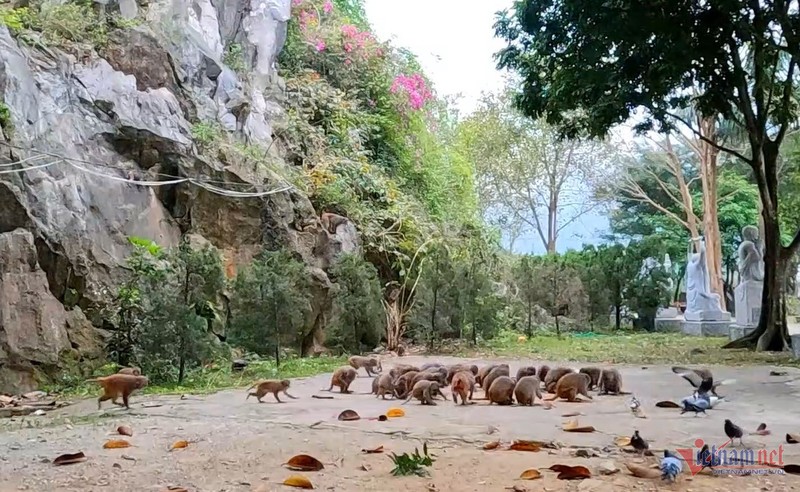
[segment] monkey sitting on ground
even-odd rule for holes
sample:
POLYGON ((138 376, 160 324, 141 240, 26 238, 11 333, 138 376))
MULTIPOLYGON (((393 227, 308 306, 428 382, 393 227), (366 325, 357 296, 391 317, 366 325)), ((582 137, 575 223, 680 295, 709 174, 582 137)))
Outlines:
POLYGON ((446 384, 450 384, 454 375, 458 372, 465 371, 470 372, 474 377, 478 375, 479 370, 477 365, 459 364, 455 364, 447 367, 447 371, 446 384))
POLYGON ((420 370, 423 371, 434 368, 443 367, 443 364, 439 363, 427 363, 420 366, 420 370))
POLYGON ((535 366, 524 366, 519 368, 516 374, 517 381, 524 377, 529 376, 537 376, 537 370, 535 366))
POLYGON ((507 364, 503 364, 496 367, 484 378, 482 386, 486 395, 488 395, 488 391, 493 383, 494 380, 502 376, 510 376, 509 366, 507 364))
POLYGON ((133 366, 129 367, 125 367, 120 369, 117 373, 118 374, 124 374, 136 376, 140 376, 141 374, 141 369, 137 367, 133 366))
POLYGON ((446 386, 446 382, 447 370, 443 367, 436 367, 438 368, 433 368, 419 372, 412 381, 412 385, 421 380, 427 380, 436 381, 440 387, 446 386))
POLYGON ((535 375, 529 375, 518 379, 514 389, 514 395, 516 400, 519 405, 526 405, 533 406, 536 398, 542 399, 542 394, 540 389, 541 385, 539 378, 535 375))
POLYGON ((574 369, 566 367, 558 367, 548 372, 546 377, 544 381, 546 391, 549 393, 553 393, 559 380, 565 375, 572 373, 575 373, 574 369))
POLYGON ((389 374, 385 374, 376 378, 377 382, 377 387, 375 392, 377 397, 379 396, 385 400, 386 393, 394 396, 394 386, 392 378, 389 374))
POLYGON ((389 374, 395 379, 404 374, 408 372, 420 372, 420 369, 418 367, 404 364, 399 365, 395 366, 390 370, 389 374))
POLYGON ((336 234, 338 226, 346 223, 348 219, 340 215, 334 213, 326 212, 322 212, 320 220, 324 229, 331 234, 336 234))
POLYGON ((435 396, 440 395, 446 400, 446 397, 441 392, 438 384, 434 381, 423 380, 416 383, 412 389, 406 400, 403 404, 408 403, 413 398, 420 400, 422 405, 437 405, 433 400, 435 396))
POLYGON ((269 393, 272 393, 278 403, 285 403, 278 398, 278 393, 282 392, 288 397, 294 399, 298 399, 287 392, 290 385, 290 380, 263 380, 253 384, 251 387, 247 388, 248 393, 246 400, 251 396, 255 396, 259 403, 263 403, 262 398, 269 393), (248 390, 256 388, 256 391, 252 392, 248 390))
POLYGON ((590 376, 590 383, 587 389, 591 390, 596 387, 599 383, 602 370, 597 367, 584 367, 579 370, 580 373, 586 374, 590 376))
POLYGON ((366 371, 368 376, 372 376, 378 373, 380 373, 382 369, 381 364, 379 359, 375 357, 353 356, 348 359, 350 366, 357 370, 363 367, 366 371), (372 371, 376 371, 373 375, 372 371))
POLYGON ((98 409, 101 409, 101 403, 107 400, 111 400, 113 404, 120 405, 116 399, 121 396, 123 400, 122 405, 129 410, 129 397, 135 390, 145 388, 149 382, 148 377, 125 374, 112 374, 112 375, 87 380, 87 382, 97 382, 103 389, 103 393, 98 399, 98 409))
POLYGON ((349 387, 357 377, 357 371, 353 368, 349 366, 341 366, 334 372, 332 376, 330 388, 324 391, 332 391, 334 386, 339 387, 341 393, 351 393, 349 387))
POLYGON ((592 398, 588 393, 588 386, 590 382, 590 376, 586 374, 572 372, 560 378, 556 386, 553 397, 549 398, 548 401, 552 401, 560 398, 565 399, 570 402, 579 402, 582 401, 576 398, 579 394, 591 400, 592 398))
POLYGON ((623 393, 621 388, 622 384, 622 377, 618 370, 612 368, 610 369, 603 369, 600 376, 599 389, 602 395, 613 394, 618 395, 623 393))
POLYGON ((373 378, 372 385, 371 393, 369 394, 378 394, 378 391, 379 381, 382 376, 377 376, 373 378))
POLYGON ((467 404, 467 397, 472 401, 475 384, 475 377, 471 371, 459 371, 452 376, 451 383, 451 390, 455 404, 458 405, 458 400, 457 396, 461 396, 463 406, 467 404))
POLYGON ((489 400, 489 404, 496 403, 499 405, 513 405, 513 395, 515 387, 515 381, 508 376, 500 376, 495 378, 488 390, 487 395, 489 400))
POLYGON ((395 397, 400 398, 405 398, 414 386, 413 382, 415 378, 420 372, 414 371, 409 371, 399 376, 393 380, 395 397))
POLYGON ((543 382, 546 380, 547 375, 550 371, 550 367, 547 365, 541 365, 538 370, 537 375, 540 381, 543 382))
POLYGON ((493 369, 499 365, 497 364, 490 364, 480 368, 476 377, 476 383, 480 385, 481 387, 485 389, 483 383, 484 379, 491 371, 493 369))

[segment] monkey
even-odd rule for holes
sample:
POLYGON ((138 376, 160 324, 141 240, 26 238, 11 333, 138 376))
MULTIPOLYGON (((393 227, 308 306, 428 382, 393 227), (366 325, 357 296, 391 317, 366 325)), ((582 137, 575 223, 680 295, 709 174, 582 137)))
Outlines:
POLYGON ((420 369, 418 367, 404 364, 400 364, 392 368, 389 373, 393 379, 395 379, 404 374, 408 372, 420 372, 420 369))
POLYGON ((140 376, 141 374, 141 369, 137 367, 133 366, 129 367, 124 367, 120 369, 117 373, 118 374, 124 374, 136 376, 140 376))
POLYGON ((458 372, 467 371, 471 373, 473 377, 477 376, 479 371, 477 365, 455 364, 447 367, 447 371, 446 384, 450 384, 454 375, 458 372))
POLYGON ((98 409, 101 409, 102 401, 111 400, 113 404, 120 405, 117 401, 117 397, 121 396, 123 400, 123 406, 129 410, 129 397, 135 390, 144 388, 148 385, 149 381, 148 377, 125 374, 112 374, 112 375, 87 380, 87 382, 97 382, 103 389, 103 393, 98 399, 98 409))
POLYGON ((377 377, 373 378, 372 385, 372 389, 370 394, 378 394, 379 379, 383 376, 375 376, 377 377))
POLYGON ((451 388, 453 399, 455 404, 458 405, 458 400, 457 396, 461 395, 462 405, 467 405, 467 397, 472 401, 475 384, 475 377, 471 371, 459 371, 454 374, 451 379, 451 388))
POLYGON ((316 222, 314 218, 306 217, 295 217, 295 218, 292 224, 297 231, 303 232, 310 228, 314 226, 316 222))
POLYGON ((488 391, 491 387, 493 381, 499 377, 504 376, 510 376, 509 367, 507 364, 503 364, 496 367, 484 378, 482 386, 484 392, 488 397, 488 391))
POLYGON ((540 381, 544 382, 551 368, 547 365, 543 365, 539 367, 537 375, 540 381))
POLYGON ((348 361, 351 367, 357 370, 363 367, 366 371, 368 376, 372 376, 381 372, 382 370, 381 363, 379 359, 375 357, 353 356, 348 359, 348 361), (376 372, 373 375, 373 369, 376 372))
POLYGON ((337 214, 328 212, 322 212, 320 220, 324 229, 331 234, 336 234, 338 226, 347 222, 349 222, 347 218, 337 214))
POLYGON ((565 367, 558 367, 548 372, 546 377, 544 381, 546 391, 549 393, 553 393, 560 378, 567 374, 574 373, 574 369, 565 367))
POLYGON ((493 380, 487 392, 489 404, 496 403, 499 405, 513 405, 513 395, 515 387, 515 381, 507 375, 497 377, 493 380))
POLYGON ((622 384, 622 377, 618 370, 613 368, 609 369, 603 369, 600 375, 599 389, 602 395, 613 394, 618 395, 623 393, 621 388, 622 384))
POLYGON ((431 381, 424 380, 416 383, 412 389, 406 400, 403 404, 408 403, 413 398, 420 400, 422 405, 437 405, 433 400, 434 396, 441 395, 446 401, 446 397, 440 391, 438 383, 431 381))
POLYGON ((335 386, 339 387, 341 393, 352 393, 349 389, 350 384, 357 378, 357 371, 353 368, 349 366, 341 366, 332 375, 330 388, 324 391, 332 391, 333 387, 335 386))
POLYGON ((514 395, 516 400, 519 405, 526 405, 533 406, 536 398, 542 399, 541 387, 541 383, 539 379, 536 375, 529 375, 518 379, 514 389, 514 395))
POLYGON ((419 372, 412 381, 412 387, 417 382, 424 379, 435 381, 440 385, 440 387, 446 386, 446 382, 447 370, 443 367, 437 367, 419 372))
POLYGON ((389 374, 385 374, 376 378, 377 383, 376 394, 376 399, 379 395, 384 400, 387 393, 394 396, 394 386, 392 378, 389 374))
POLYGON ((488 375, 490 371, 499 365, 496 364, 491 364, 480 368, 476 377, 476 383, 480 385, 485 389, 483 383, 484 378, 488 375))
POLYGON ((393 380, 395 397, 400 398, 405 398, 411 390, 413 386, 412 382, 419 373, 418 371, 410 371, 399 376, 393 380))
POLYGON ((600 376, 602 371, 599 367, 584 367, 579 370, 580 373, 586 374, 590 376, 590 383, 587 389, 591 390, 597 386, 600 380, 600 376))
POLYGON ((523 377, 530 376, 537 376, 537 371, 535 366, 524 366, 519 368, 516 374, 517 382, 523 377))
POLYGON ((560 398, 565 399, 570 402, 574 402, 579 401, 576 396, 582 395, 591 400, 593 398, 588 395, 588 386, 591 380, 590 376, 586 374, 572 372, 565 375, 558 380, 553 396, 547 400, 552 401, 560 398))
POLYGON ((423 371, 433 368, 443 367, 444 366, 440 363, 427 363, 420 366, 420 370, 423 371))
POLYGON ((298 399, 287 392, 290 385, 290 380, 283 380, 264 380, 254 383, 251 387, 247 388, 248 393, 246 399, 247 400, 251 396, 255 396, 259 403, 263 403, 262 399, 267 393, 272 393, 278 403, 285 403, 279 399, 278 394, 279 392, 283 392, 287 397, 294 399, 298 399), (252 392, 248 390, 256 388, 256 391, 252 392))

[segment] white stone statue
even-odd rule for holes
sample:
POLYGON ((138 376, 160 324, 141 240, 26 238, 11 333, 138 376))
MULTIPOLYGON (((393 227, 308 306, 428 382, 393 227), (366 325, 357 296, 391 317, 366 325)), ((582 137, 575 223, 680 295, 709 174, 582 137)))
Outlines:
POLYGON ((749 281, 763 281, 764 277, 764 266, 762 249, 758 242, 759 238, 758 236, 759 232, 755 226, 745 226, 742 230, 742 236, 743 240, 740 245, 738 251, 739 258, 738 263, 739 274, 741 283, 749 281))
POLYGON ((800 267, 799 265, 796 273, 795 282, 796 297, 800 298, 800 267))
POLYGON ((692 238, 688 248, 688 261, 686 271, 686 301, 685 320, 722 320, 729 319, 730 315, 722 310, 719 295, 712 292, 710 286, 710 278, 706 261, 706 250, 703 238, 692 238), (692 253, 692 244, 695 240, 700 242, 696 253, 692 253))

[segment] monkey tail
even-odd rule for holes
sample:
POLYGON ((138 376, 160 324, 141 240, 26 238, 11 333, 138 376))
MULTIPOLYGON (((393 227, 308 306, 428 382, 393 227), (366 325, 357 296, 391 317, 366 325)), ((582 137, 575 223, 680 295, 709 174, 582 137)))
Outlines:
POLYGON ((255 383, 246 389, 246 391, 248 391, 254 388, 260 384, 260 381, 255 383))
POLYGON ((548 398, 543 398, 543 401, 555 401, 558 397, 558 395, 557 394, 553 394, 552 397, 548 398))
POLYGON ((100 378, 91 378, 93 379, 88 379, 84 381, 86 382, 99 382, 100 380, 100 378))

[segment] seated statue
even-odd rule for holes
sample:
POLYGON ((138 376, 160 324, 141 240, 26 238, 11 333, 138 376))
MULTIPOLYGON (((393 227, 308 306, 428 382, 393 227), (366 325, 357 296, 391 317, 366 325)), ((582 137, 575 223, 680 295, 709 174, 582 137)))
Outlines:
POLYGON ((719 295, 712 292, 710 288, 710 280, 706 260, 706 252, 704 240, 700 239, 698 252, 691 254, 691 243, 689 249, 689 256, 686 271, 686 313, 699 313, 703 312, 710 313, 723 313, 719 295))
POLYGON ((742 230, 742 236, 743 240, 740 245, 738 251, 739 258, 738 263, 738 267, 740 278, 740 282, 755 281, 763 281, 764 277, 764 271, 763 256, 760 248, 758 244, 758 229, 753 226, 745 226, 742 230))

